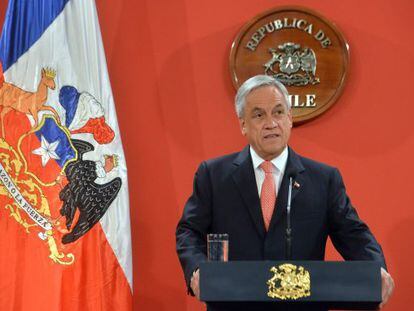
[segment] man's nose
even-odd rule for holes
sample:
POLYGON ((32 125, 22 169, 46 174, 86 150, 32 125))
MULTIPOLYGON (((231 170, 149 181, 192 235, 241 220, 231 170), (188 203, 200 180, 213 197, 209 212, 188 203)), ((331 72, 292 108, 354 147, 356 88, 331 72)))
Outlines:
POLYGON ((277 119, 276 121, 273 117, 270 117, 266 118, 265 128, 266 127, 268 129, 272 129, 278 126, 277 119))

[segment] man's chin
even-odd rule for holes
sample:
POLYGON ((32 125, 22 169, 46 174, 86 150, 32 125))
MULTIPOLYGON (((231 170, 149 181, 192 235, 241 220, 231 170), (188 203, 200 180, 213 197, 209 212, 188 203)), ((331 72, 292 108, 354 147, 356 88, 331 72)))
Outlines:
POLYGON ((262 158, 265 160, 271 160, 277 157, 281 154, 284 149, 284 148, 276 149, 270 149, 264 150, 264 152, 262 154, 262 158))

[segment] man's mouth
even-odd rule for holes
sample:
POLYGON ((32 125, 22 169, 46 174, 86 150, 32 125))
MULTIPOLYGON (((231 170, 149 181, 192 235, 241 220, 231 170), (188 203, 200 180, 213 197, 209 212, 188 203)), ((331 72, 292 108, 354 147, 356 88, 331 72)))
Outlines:
POLYGON ((280 135, 278 134, 268 134, 263 136, 265 140, 266 139, 272 139, 280 137, 280 135))

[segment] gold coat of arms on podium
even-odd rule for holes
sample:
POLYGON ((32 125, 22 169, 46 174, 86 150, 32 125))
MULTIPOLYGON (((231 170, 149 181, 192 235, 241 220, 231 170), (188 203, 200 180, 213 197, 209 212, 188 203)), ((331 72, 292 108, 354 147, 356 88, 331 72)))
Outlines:
POLYGON ((293 264, 286 263, 278 266, 279 267, 273 267, 269 270, 274 274, 272 278, 267 281, 268 289, 267 296, 271 298, 277 298, 283 300, 290 299, 295 300, 300 298, 307 297, 311 295, 311 287, 310 274, 305 268, 301 266, 297 266, 293 264))

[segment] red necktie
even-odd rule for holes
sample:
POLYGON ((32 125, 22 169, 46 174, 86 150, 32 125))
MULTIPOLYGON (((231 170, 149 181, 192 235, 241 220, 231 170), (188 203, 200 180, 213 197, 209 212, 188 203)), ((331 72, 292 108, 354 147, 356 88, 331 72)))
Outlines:
POLYGON ((276 199, 275 182, 273 175, 273 164, 269 161, 263 161, 260 167, 265 173, 265 178, 262 185, 260 198, 263 217, 265 225, 266 231, 268 230, 270 222, 275 206, 276 199))

